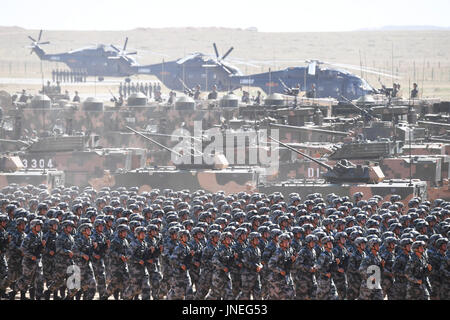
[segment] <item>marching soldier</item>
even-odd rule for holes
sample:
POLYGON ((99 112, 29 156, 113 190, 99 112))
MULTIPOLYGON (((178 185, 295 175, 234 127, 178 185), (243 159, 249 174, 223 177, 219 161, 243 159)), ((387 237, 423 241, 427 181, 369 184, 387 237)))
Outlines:
POLYGON ((260 272, 264 266, 261 263, 261 253, 259 247, 258 247, 260 235, 258 232, 251 232, 248 237, 249 245, 243 250, 242 257, 242 264, 243 264, 241 276, 241 280, 242 288, 239 297, 242 300, 250 300, 250 295, 252 295, 254 300, 261 300, 261 289, 260 272))
POLYGON ((408 281, 407 286, 406 295, 406 299, 411 300, 429 300, 429 293, 427 289, 427 285, 429 288, 428 277, 427 277, 432 268, 432 267, 428 262, 426 257, 424 253, 425 242, 421 241, 415 241, 411 247, 413 251, 411 257, 406 266, 405 274, 408 281))
POLYGON ((287 233, 283 233, 278 237, 279 245, 275 252, 270 259, 268 263, 268 266, 271 272, 268 279, 269 283, 269 299, 286 300, 292 299, 294 292, 290 278, 290 271, 292 263, 295 261, 295 257, 289 249, 290 243, 290 237, 287 233))
POLYGON ((215 271, 212 263, 212 259, 214 255, 217 250, 220 236, 220 231, 216 230, 209 231, 209 239, 206 246, 202 249, 200 277, 199 276, 198 288, 196 288, 196 292, 195 299, 200 300, 204 299, 208 293, 211 287, 212 281, 212 276, 215 271))
POLYGON ((109 242, 107 238, 103 232, 106 224, 104 220, 100 219, 96 219, 93 224, 94 230, 91 235, 93 247, 92 261, 91 261, 96 281, 97 286, 97 290, 99 294, 100 300, 106 300, 106 283, 105 264, 105 260, 108 250, 109 246, 109 242))
POLYGON ((146 231, 145 227, 140 226, 135 228, 135 238, 130 247, 131 250, 129 266, 130 268, 130 279, 131 281, 124 293, 124 299, 128 300, 135 299, 145 290, 148 291, 149 289, 148 277, 148 273, 145 266, 145 260, 148 254, 147 253, 148 248, 147 244, 144 240, 146 235, 146 231))
POLYGON ((168 300, 173 300, 192 299, 193 292, 192 291, 192 284, 189 272, 191 266, 192 256, 194 255, 194 251, 189 248, 188 241, 190 236, 188 230, 182 230, 178 232, 178 244, 170 257, 170 261, 172 265, 173 275, 171 288, 167 296, 168 300))
MULTIPOLYGON (((56 240, 58 236, 59 220, 55 218, 53 218, 48 221, 48 231, 44 235, 44 240, 46 241, 46 245, 44 253, 42 259, 43 269, 43 273, 44 279, 48 287, 51 283, 56 272, 55 265, 56 244, 56 240)), ((56 289, 53 293, 53 299, 55 300, 59 299, 58 294, 56 289)), ((44 295, 47 301, 50 297, 49 292, 45 291, 44 295)))

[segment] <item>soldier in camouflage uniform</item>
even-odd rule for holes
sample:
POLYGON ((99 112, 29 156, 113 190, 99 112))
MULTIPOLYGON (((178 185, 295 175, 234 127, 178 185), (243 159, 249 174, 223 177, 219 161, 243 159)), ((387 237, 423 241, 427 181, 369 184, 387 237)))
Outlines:
POLYGON ((117 233, 111 242, 110 248, 111 262, 110 260, 111 276, 111 281, 107 288, 107 296, 114 295, 114 297, 117 301, 119 298, 119 293, 123 293, 127 287, 130 279, 128 263, 127 262, 129 258, 130 247, 126 238, 129 231, 129 227, 124 224, 119 224, 116 229, 117 233))
POLYGON ((383 300, 383 292, 381 286, 381 276, 383 268, 385 263, 380 257, 378 253, 381 241, 381 240, 375 237, 368 240, 367 246, 369 251, 361 262, 359 270, 361 277, 361 284, 360 291, 359 300, 383 300), (379 272, 378 273, 379 279, 375 279, 375 283, 371 282, 373 288, 369 287, 369 277, 375 270, 370 271, 368 268, 372 266, 378 267, 379 272))
POLYGON ((396 239, 393 237, 388 237, 384 240, 385 244, 385 248, 380 254, 381 259, 384 261, 384 264, 382 276, 382 281, 381 285, 383 290, 383 297, 387 295, 388 299, 391 300, 393 291, 393 284, 394 280, 393 267, 395 255, 394 251, 395 249, 396 239))
POLYGON ((244 250, 242 254, 242 262, 243 266, 242 270, 241 277, 242 288, 238 298, 241 300, 250 300, 250 296, 251 294, 254 300, 261 300, 261 289, 260 272, 263 266, 261 263, 261 254, 260 250, 258 246, 260 235, 258 232, 251 232, 248 238, 249 244, 244 250))
POLYGON ((241 227, 235 230, 235 241, 233 245, 232 244, 232 249, 235 255, 235 259, 230 269, 231 276, 232 282, 233 293, 233 297, 236 298, 239 294, 241 290, 241 273, 243 265, 242 258, 243 258, 242 254, 247 246, 246 240, 247 236, 247 230, 241 227))
POLYGON ((339 300, 345 300, 347 294, 348 284, 346 274, 348 264, 349 256, 348 252, 345 245, 347 238, 347 234, 344 232, 337 232, 335 238, 336 244, 333 248, 333 254, 335 258, 339 261, 336 266, 332 273, 332 277, 336 287, 338 294, 339 300))
POLYGON ((181 230, 178 234, 178 244, 170 257, 170 261, 172 265, 173 274, 171 288, 167 297, 170 300, 192 299, 193 294, 192 289, 192 284, 189 272, 192 261, 192 256, 194 255, 194 251, 189 247, 188 242, 190 236, 188 230, 181 230))
MULTIPOLYGON (((26 219, 22 217, 15 219, 16 225, 16 230, 10 233, 10 240, 8 250, 8 283, 11 288, 13 288, 15 283, 19 278, 19 277, 22 272, 22 266, 23 254, 21 250, 21 246, 23 241, 26 236, 24 231, 26 223, 26 219)), ((26 291, 21 291, 21 300, 24 300, 26 291)))
POLYGON ((160 291, 160 299, 162 299, 168 292, 170 288, 170 285, 172 282, 173 273, 170 261, 170 256, 172 255, 173 251, 178 244, 177 241, 177 235, 179 228, 174 226, 169 228, 168 232, 169 236, 165 241, 163 245, 163 251, 161 255, 162 259, 162 266, 163 278, 161 282, 160 291))
MULTIPOLYGON (((46 242, 45 250, 42 258, 43 270, 43 274, 47 287, 50 286, 56 271, 55 266, 56 240, 58 235, 57 231, 59 227, 59 220, 51 218, 48 222, 48 230, 43 237, 46 242)), ((53 299, 55 300, 59 299, 58 294, 56 289, 53 293, 53 299)), ((49 300, 49 296, 46 290, 45 294, 45 298, 49 300)))
POLYGON ((314 249, 315 244, 318 239, 315 235, 310 234, 305 237, 304 246, 299 250, 298 256, 293 266, 296 297, 297 300, 313 300, 316 295, 317 284, 315 276, 316 270, 314 267, 316 263, 317 258, 314 249))
POLYGON ((212 258, 218 247, 218 243, 221 235, 218 230, 213 230, 209 232, 209 239, 206 246, 202 249, 201 262, 201 267, 199 281, 195 296, 195 300, 203 300, 208 293, 211 287, 213 274, 215 271, 214 265, 212 263, 212 258))
POLYGON ((105 234, 107 245, 108 243, 108 249, 107 249, 104 261, 105 267, 106 285, 110 285, 109 284, 111 280, 111 276, 110 259, 111 261, 109 249, 110 251, 110 244, 114 237, 114 232, 112 228, 114 221, 114 217, 108 215, 104 217, 105 223, 105 227, 103 231, 104 236, 105 234))
POLYGON ((322 238, 323 251, 319 256, 315 267, 317 270, 317 289, 316 300, 335 300, 338 298, 335 284, 332 277, 332 273, 336 267, 338 262, 334 256, 333 251, 333 238, 330 236, 326 236, 322 238))
POLYGON ((278 247, 278 237, 282 234, 281 230, 277 229, 273 229, 270 233, 271 240, 268 243, 262 252, 262 258, 263 270, 261 271, 262 287, 262 297, 264 298, 268 297, 269 293, 269 282, 268 280, 271 273, 269 268, 268 263, 270 259, 275 252, 278 247))
POLYGON ((421 241, 416 241, 411 245, 412 251, 411 257, 406 266, 405 273, 407 280, 408 280, 406 292, 406 300, 429 300, 429 293, 427 289, 428 275, 432 268, 428 262, 426 257, 424 253, 425 242, 421 241))
POLYGON ((48 300, 50 292, 53 292, 64 286, 65 286, 65 281, 67 276, 68 268, 73 265, 73 249, 75 242, 72 233, 74 227, 74 223, 70 220, 64 220, 61 225, 63 229, 61 233, 57 236, 56 240, 55 269, 55 273, 53 279, 49 286, 47 283, 47 289, 49 291, 44 293, 48 300))
POLYGON ((291 284, 290 271, 292 264, 295 260, 295 257, 289 249, 290 243, 290 237, 286 232, 278 237, 279 245, 275 252, 270 259, 268 263, 268 266, 271 272, 268 279, 269 283, 269 299, 284 300, 292 299, 294 295, 294 289, 291 284))
POLYGON ((144 287, 147 292, 149 291, 148 274, 145 265, 145 261, 148 254, 148 247, 146 241, 144 241, 146 234, 146 229, 141 226, 135 228, 135 237, 134 241, 130 244, 130 252, 129 264, 130 278, 131 282, 124 292, 123 297, 126 300, 136 299, 143 291, 144 287))
POLYGON ((94 230, 91 235, 93 247, 92 261, 91 261, 97 285, 97 291, 99 294, 100 300, 106 299, 106 283, 105 264, 105 260, 107 252, 109 247, 109 243, 106 237, 103 232, 104 230, 105 224, 104 220, 98 219, 93 222, 94 230))
POLYGON ((447 238, 440 238, 435 241, 434 245, 436 250, 427 250, 429 262, 431 264, 432 268, 429 278, 431 287, 430 295, 432 300, 439 300, 441 295, 441 284, 444 279, 441 276, 440 268, 446 252, 447 248, 447 238))
POLYGON ((347 300, 354 300, 359 297, 360 293, 360 288, 362 279, 360 274, 359 269, 361 262, 366 256, 365 250, 365 246, 367 241, 367 239, 363 237, 359 237, 355 239, 354 244, 356 248, 351 254, 349 260, 347 272, 348 280, 348 285, 347 300))
POLYGON ((441 277, 443 280, 441 284, 441 294, 440 299, 443 300, 450 300, 450 247, 448 242, 447 245, 447 250, 445 255, 441 263, 440 269, 440 273, 441 277))
POLYGON ((38 219, 35 219, 30 222, 31 231, 24 239, 20 248, 23 254, 22 267, 22 274, 13 287, 13 290, 9 297, 13 299, 17 291, 26 291, 32 283, 38 291, 37 300, 40 300, 39 293, 43 289, 38 286, 43 277, 42 272, 41 257, 45 247, 45 240, 43 240, 41 231, 42 225, 42 221, 38 219))
POLYGON ((148 246, 147 256, 145 263, 147 271, 149 275, 149 285, 150 285, 148 289, 144 288, 143 290, 142 297, 143 300, 150 300, 150 288, 153 300, 158 300, 160 296, 160 285, 162 278, 160 270, 159 258, 163 249, 163 247, 158 236, 159 230, 158 226, 154 224, 149 224, 147 228, 147 236, 145 240, 148 246))
POLYGON ((406 300, 406 289, 408 281, 405 275, 406 266, 410 258, 410 254, 411 244, 414 242, 409 238, 405 238, 400 241, 400 245, 403 249, 395 258, 393 263, 392 270, 394 277, 394 281, 392 289, 392 293, 389 299, 396 300, 406 300))
POLYGON ((6 289, 8 285, 8 266, 6 258, 6 255, 10 238, 7 231, 5 230, 9 219, 6 215, 2 214, 0 216, 0 297, 4 296, 6 289))
POLYGON ((233 300, 232 285, 230 271, 231 266, 234 262, 235 257, 231 247, 233 236, 230 232, 223 232, 220 237, 220 241, 221 243, 216 251, 213 256, 211 261, 215 269, 212 278, 211 291, 207 294, 206 299, 211 300, 217 300, 221 299, 228 300, 233 300))
POLYGON ((192 285, 195 286, 196 291, 198 290, 200 273, 201 260, 201 256, 203 248, 202 240, 204 235, 204 231, 201 227, 196 227, 192 229, 192 238, 189 244, 190 249, 194 251, 194 254, 192 258, 192 263, 189 272, 190 278, 191 276, 192 285))

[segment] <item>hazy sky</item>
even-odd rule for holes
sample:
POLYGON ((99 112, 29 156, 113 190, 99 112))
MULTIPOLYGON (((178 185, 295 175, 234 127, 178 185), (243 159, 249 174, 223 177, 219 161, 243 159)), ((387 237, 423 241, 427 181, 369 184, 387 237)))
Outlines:
POLYGON ((296 0, 186 0, 182 1, 168 0, 8 0, 1 0, 0 26, 18 26, 30 29, 64 30, 126 30, 136 28, 191 27, 223 27, 238 28, 257 27, 259 31, 272 32, 294 31, 298 32, 319 31, 349 31, 364 28, 375 28, 388 25, 420 25, 449 26, 450 0, 312 0, 306 1, 296 0))

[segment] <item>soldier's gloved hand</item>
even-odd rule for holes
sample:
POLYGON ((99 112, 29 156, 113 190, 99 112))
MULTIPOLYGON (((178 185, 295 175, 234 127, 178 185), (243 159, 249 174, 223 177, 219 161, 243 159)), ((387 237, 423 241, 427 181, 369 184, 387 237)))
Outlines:
POLYGON ((183 263, 183 265, 181 265, 181 269, 184 271, 186 271, 186 267, 183 263))
POLYGON ((140 260, 139 263, 140 265, 144 265, 144 261, 142 260, 140 260))

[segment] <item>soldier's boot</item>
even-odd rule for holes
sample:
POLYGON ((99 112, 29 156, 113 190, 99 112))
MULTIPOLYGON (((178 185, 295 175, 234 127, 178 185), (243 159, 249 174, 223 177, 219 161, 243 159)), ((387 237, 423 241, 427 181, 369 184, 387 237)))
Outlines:
POLYGON ((53 291, 53 300, 61 300, 61 299, 58 295, 58 290, 54 290, 56 291, 53 291))
POLYGON ((76 296, 76 300, 81 300, 81 295, 82 297, 83 292, 84 291, 80 290, 76 293, 75 298, 76 296))
POLYGON ((32 289, 29 290, 30 298, 31 299, 27 299, 26 296, 26 290, 24 290, 20 291, 20 300, 34 300, 34 296, 33 299, 31 295, 32 289))
POLYGON ((66 295, 65 293, 66 289, 66 286, 62 286, 62 288, 61 286, 59 290, 60 292, 60 296, 62 300, 65 299, 66 295))
POLYGON ((44 291, 44 300, 50 300, 50 292, 48 289, 44 291))
POLYGON ((113 294, 115 300, 119 300, 119 291, 120 290, 116 289, 113 294))
POLYGON ((9 294, 9 300, 15 300, 15 297, 17 293, 18 292, 13 289, 9 294))
MULTIPOLYGON (((29 291, 30 300, 35 300, 35 295, 36 291, 35 288, 30 288, 29 291)), ((22 298, 22 292, 21 294, 21 300, 22 298)))
POLYGON ((1 289, 0 292, 0 299, 5 299, 6 297, 6 293, 5 295, 6 291, 6 290, 1 289))

